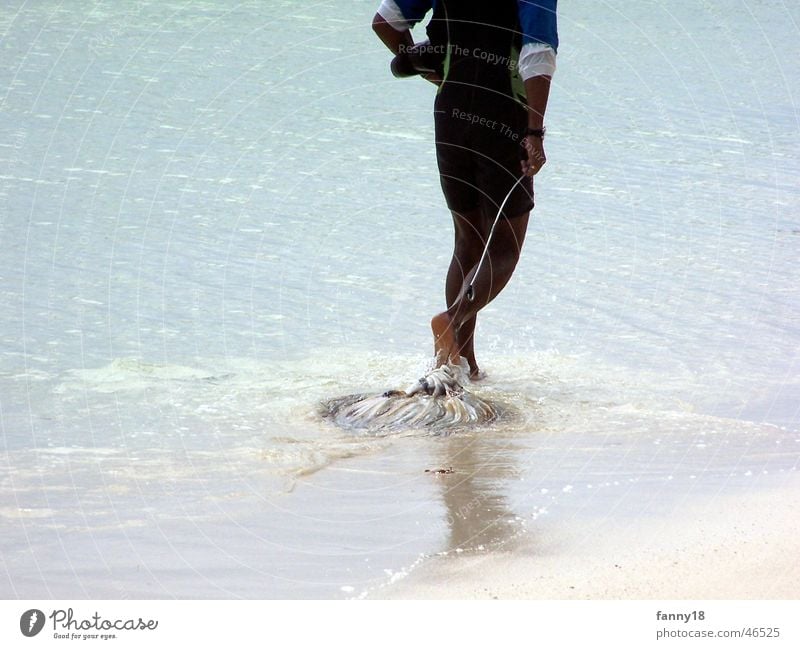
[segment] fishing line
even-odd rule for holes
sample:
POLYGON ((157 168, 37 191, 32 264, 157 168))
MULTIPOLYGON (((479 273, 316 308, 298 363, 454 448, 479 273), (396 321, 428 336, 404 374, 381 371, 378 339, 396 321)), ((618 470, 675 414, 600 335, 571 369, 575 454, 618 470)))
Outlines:
POLYGON ((482 266, 488 251, 491 240, 504 208, 511 195, 514 190, 526 176, 524 172, 516 181, 506 195, 499 208, 495 219, 488 235, 484 249, 472 278, 466 290, 466 297, 471 303, 474 299, 474 290, 473 286, 482 266))

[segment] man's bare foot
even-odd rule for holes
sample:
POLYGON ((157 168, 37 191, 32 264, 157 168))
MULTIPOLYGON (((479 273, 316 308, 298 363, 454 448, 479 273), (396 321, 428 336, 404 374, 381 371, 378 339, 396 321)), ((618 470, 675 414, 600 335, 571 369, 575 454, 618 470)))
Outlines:
POLYGON ((431 326, 434 337, 434 350, 437 367, 448 363, 452 360, 457 364, 460 359, 457 348, 454 329, 452 325, 450 316, 446 311, 435 316, 431 321, 431 326))
POLYGON ((487 376, 486 372, 482 371, 477 365, 470 367, 470 372, 469 376, 472 381, 479 381, 486 378, 487 376))
POLYGON ((470 380, 473 381, 478 381, 486 378, 486 373, 480 369, 475 359, 474 352, 470 349, 468 353, 461 358, 462 364, 467 366, 470 380))

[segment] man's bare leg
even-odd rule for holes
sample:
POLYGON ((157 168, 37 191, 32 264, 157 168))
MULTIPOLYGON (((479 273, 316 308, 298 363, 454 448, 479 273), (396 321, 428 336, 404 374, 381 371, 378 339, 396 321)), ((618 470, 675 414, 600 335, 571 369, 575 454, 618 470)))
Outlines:
MULTIPOLYGON (((477 313, 497 296, 509 281, 518 262, 527 227, 529 212, 510 219, 503 218, 499 221, 490 244, 488 253, 477 277, 472 278, 477 268, 477 261, 463 278, 455 300, 450 302, 447 310, 435 316, 431 322, 437 366, 448 363, 458 363, 467 339, 463 338, 459 341, 458 332, 471 321, 475 320, 477 313), (473 288, 473 301, 466 298, 466 291, 471 281, 473 288)), ((471 332, 468 328, 463 334, 468 333, 471 342, 474 324, 471 332)), ((449 270, 448 281, 453 271, 453 261, 449 270)), ((457 262, 457 254, 453 259, 457 262)), ((474 365, 470 364, 471 372, 474 365)), ((474 351, 472 357, 474 363, 474 351)))
POLYGON ((447 364, 458 364, 460 360, 453 325, 452 317, 446 311, 434 316, 431 322, 431 326, 434 338, 435 363, 437 367, 447 364))
MULTIPOLYGON (((452 212, 454 227, 454 250, 447 276, 445 292, 448 307, 454 304, 465 287, 465 277, 477 264, 483 251, 490 224, 479 209, 464 213, 452 212)), ((471 378, 476 379, 482 376, 475 357, 473 339, 476 323, 476 317, 472 317, 454 331, 458 354, 466 358, 470 369, 471 378)))

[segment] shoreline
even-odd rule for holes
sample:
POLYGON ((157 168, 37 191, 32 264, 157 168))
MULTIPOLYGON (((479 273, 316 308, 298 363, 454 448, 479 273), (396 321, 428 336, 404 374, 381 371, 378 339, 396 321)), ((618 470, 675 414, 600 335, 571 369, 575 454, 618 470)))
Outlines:
POLYGON ((556 600, 635 599, 795 599, 800 598, 800 565, 796 559, 800 550, 800 477, 794 473, 782 476, 782 484, 765 486, 735 495, 699 496, 690 507, 676 507, 671 513, 639 518, 611 515, 537 525, 518 538, 511 548, 481 553, 434 556, 402 580, 369 593, 372 599, 533 599, 556 600))

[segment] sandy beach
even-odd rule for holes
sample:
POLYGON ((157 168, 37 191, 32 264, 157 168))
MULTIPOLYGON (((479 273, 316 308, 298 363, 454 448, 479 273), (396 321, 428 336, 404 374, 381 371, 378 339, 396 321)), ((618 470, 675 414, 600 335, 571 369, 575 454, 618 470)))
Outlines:
POLYGON ((669 515, 623 520, 618 517, 588 518, 531 530, 505 548, 491 552, 455 554, 435 558, 401 582, 373 592, 371 597, 403 599, 538 599, 693 600, 765 599, 792 600, 800 598, 800 568, 796 559, 800 546, 800 483, 796 476, 779 487, 766 487, 754 494, 697 499, 690 497, 669 515))

